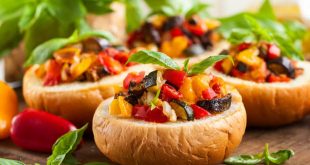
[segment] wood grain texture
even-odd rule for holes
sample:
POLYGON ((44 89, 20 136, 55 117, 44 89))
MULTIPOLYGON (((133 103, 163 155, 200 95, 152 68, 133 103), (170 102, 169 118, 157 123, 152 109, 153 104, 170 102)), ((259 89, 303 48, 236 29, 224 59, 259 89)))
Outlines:
MULTIPOLYGON (((269 143, 270 149, 272 151, 276 151, 280 149, 285 149, 289 148, 295 150, 295 156, 289 160, 286 164, 299 165, 304 165, 309 164, 310 160, 310 116, 309 116, 301 121, 300 121, 290 125, 278 128, 267 129, 255 128, 249 128, 246 133, 241 144, 237 150, 233 155, 256 153, 262 152, 264 147, 264 143, 269 143)), ((45 154, 32 152, 23 150, 17 147, 8 139, 0 142, 0 158, 6 158, 20 160, 26 163, 32 164, 36 163, 40 163, 42 165, 46 163, 46 160, 49 154, 45 154)), ((75 153, 76 158, 83 163, 96 161, 113 163, 109 161, 106 157, 100 153, 93 141, 91 136, 85 140, 85 144, 75 153)), ((25 107, 24 106, 23 102, 20 103, 21 107, 25 107)))

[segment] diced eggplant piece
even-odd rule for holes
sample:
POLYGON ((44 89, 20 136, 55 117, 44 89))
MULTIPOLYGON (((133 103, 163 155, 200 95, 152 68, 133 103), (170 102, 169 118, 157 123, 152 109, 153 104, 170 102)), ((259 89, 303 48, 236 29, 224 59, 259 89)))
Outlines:
POLYGON ((138 98, 136 96, 132 95, 129 95, 125 97, 125 100, 129 103, 133 105, 139 104, 138 103, 138 98))
POLYGON ((241 62, 238 62, 237 66, 236 67, 238 71, 242 73, 246 73, 248 70, 248 66, 245 64, 241 62))
POLYGON ((212 47, 213 45, 211 38, 213 34, 213 31, 207 31, 204 35, 200 37, 201 44, 203 45, 204 49, 207 49, 212 47))
POLYGON ((268 59, 267 56, 267 48, 268 50, 267 45, 263 45, 259 47, 259 57, 263 59, 268 59))
POLYGON ((184 102, 179 100, 172 100, 170 103, 171 107, 175 110, 177 117, 181 118, 181 119, 190 121, 194 120, 194 113, 192 108, 184 102))
POLYGON ((142 83, 136 83, 132 81, 131 81, 129 85, 128 94, 131 95, 136 96, 134 97, 140 98, 143 94, 145 90, 145 89, 142 83))
POLYGON ((294 78, 295 76, 295 70, 292 64, 291 60, 285 57, 280 57, 273 60, 268 61, 267 64, 268 69, 273 73, 277 75, 284 74, 291 78, 294 78))
POLYGON ((227 94, 225 97, 221 98, 217 98, 210 100, 202 100, 197 102, 197 105, 207 110, 212 113, 215 113, 222 112, 229 109, 231 105, 232 97, 232 95, 231 94, 227 94))
POLYGON ((179 16, 172 16, 174 17, 169 17, 166 21, 163 26, 164 31, 167 31, 175 27, 179 27, 182 26, 184 19, 183 17, 179 16))
POLYGON ((149 74, 145 76, 143 80, 144 88, 146 89, 157 85, 157 77, 158 71, 156 70, 157 71, 153 71, 149 73, 149 74))
POLYGON ((159 31, 150 23, 148 22, 146 22, 142 27, 141 31, 143 35, 143 40, 147 43, 153 43, 153 42, 157 44, 158 46, 160 43, 161 39, 159 31))
POLYGON ((83 47, 83 51, 86 52, 99 52, 105 48, 109 46, 109 42, 105 39, 95 38, 91 38, 84 40, 82 43, 83 47))
POLYGON ((204 53, 205 51, 201 44, 194 44, 184 50, 184 54, 189 57, 200 55, 204 53))

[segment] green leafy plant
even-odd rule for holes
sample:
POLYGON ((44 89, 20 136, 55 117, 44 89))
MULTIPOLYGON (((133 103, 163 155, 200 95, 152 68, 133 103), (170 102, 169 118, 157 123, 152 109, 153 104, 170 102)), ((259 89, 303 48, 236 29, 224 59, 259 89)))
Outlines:
POLYGON ((289 159, 293 156, 294 156, 294 152, 291 150, 280 150, 276 152, 272 153, 269 152, 269 149, 268 144, 265 144, 265 148, 263 152, 258 154, 250 155, 244 155, 236 156, 228 158, 225 160, 224 161, 225 164, 234 165, 250 165, 265 164, 267 165, 272 164, 279 165, 283 164, 289 159))
POLYGON ((23 40, 25 47, 25 52, 28 57, 36 46, 52 38, 65 37, 70 36, 76 29, 80 29, 80 22, 85 20, 86 14, 90 13, 95 14, 103 14, 111 12, 110 5, 113 0, 20 0, 16 1, 8 0, 0 0, 0 57, 7 54, 23 40))
POLYGON ((8 159, 0 158, 0 164, 3 165, 25 165, 25 164, 21 162, 16 160, 12 160, 8 159))
POLYGON ((238 44, 244 42, 253 42, 266 41, 271 42, 277 44, 280 48, 283 55, 290 58, 302 60, 304 59, 303 55, 301 51, 301 42, 306 33, 306 29, 302 24, 297 21, 287 21, 282 23, 277 21, 271 6, 269 0, 265 0, 257 13, 249 13, 245 12, 234 15, 226 18, 220 19, 222 23, 218 31, 226 39, 233 44, 238 44))
MULTIPOLYGON (((160 52, 146 50, 142 50, 138 52, 131 55, 127 62, 127 63, 132 62, 136 62, 146 64, 156 64, 164 67, 169 69, 180 70, 181 68, 175 61, 165 54, 160 52)), ((211 56, 200 62, 192 65, 191 67, 188 67, 189 60, 184 61, 184 69, 189 75, 193 75, 201 73, 216 62, 217 62, 229 57, 230 56, 224 55, 219 55, 215 56, 211 56)))

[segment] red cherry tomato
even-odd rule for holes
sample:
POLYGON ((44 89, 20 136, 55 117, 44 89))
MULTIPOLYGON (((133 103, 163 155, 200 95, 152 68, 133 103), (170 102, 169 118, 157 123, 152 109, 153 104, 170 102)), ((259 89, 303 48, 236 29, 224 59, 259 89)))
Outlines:
POLYGON ((108 55, 108 54, 104 52, 100 52, 102 53, 99 53, 98 57, 100 62, 110 74, 114 75, 119 73, 123 71, 123 67, 120 62, 116 60, 109 56, 108 55))
POLYGON ((161 89, 161 93, 160 98, 165 101, 169 101, 173 99, 179 99, 183 97, 184 96, 173 87, 167 84, 164 84, 161 89))
POLYGON ((146 117, 148 108, 150 107, 146 105, 136 105, 134 106, 133 107, 132 112, 132 116, 137 119, 144 120, 146 117))
POLYGON ((175 86, 179 88, 183 83, 186 76, 186 73, 183 71, 181 71, 169 69, 164 72, 163 77, 165 79, 170 83, 175 86))
POLYGON ((212 114, 208 112, 208 111, 201 107, 195 104, 192 104, 191 106, 194 112, 194 117, 195 119, 199 119, 204 117, 209 116, 212 114))
POLYGON ((147 115, 145 119, 145 121, 147 121, 159 123, 163 123, 169 121, 169 119, 163 112, 163 111, 162 107, 157 107, 152 110, 151 111, 150 106, 147 111, 147 115))
POLYGON ((11 138, 14 143, 15 144, 20 147, 29 150, 42 152, 46 152, 48 153, 52 151, 52 147, 56 140, 63 135, 68 132, 77 129, 73 124, 66 120, 57 116, 50 114, 46 112, 32 109, 25 109, 25 110, 13 118, 12 125, 10 132, 11 132, 11 138))
POLYGON ((129 87, 130 82, 133 82, 138 83, 142 82, 142 81, 144 77, 145 73, 143 70, 142 72, 136 73, 128 73, 128 74, 124 80, 123 83, 123 87, 126 89, 130 88, 129 87))
POLYGON ((43 85, 46 86, 51 86, 59 84, 61 80, 61 71, 62 67, 61 64, 57 63, 56 60, 49 60, 49 62, 47 64, 47 69, 46 74, 43 80, 43 85))
POLYGON ((211 88, 209 88, 203 91, 202 92, 202 96, 204 99, 211 100, 216 97, 217 97, 217 93, 211 88))
POLYGON ((170 35, 173 37, 182 36, 183 34, 182 30, 179 28, 176 27, 170 30, 170 35))
POLYGON ((268 48, 267 53, 268 59, 272 60, 277 58, 280 57, 281 50, 275 45, 273 44, 269 45, 268 44, 268 48))
POLYGON ((251 43, 241 43, 240 45, 239 43, 238 50, 238 51, 242 51, 249 48, 251 45, 251 43))

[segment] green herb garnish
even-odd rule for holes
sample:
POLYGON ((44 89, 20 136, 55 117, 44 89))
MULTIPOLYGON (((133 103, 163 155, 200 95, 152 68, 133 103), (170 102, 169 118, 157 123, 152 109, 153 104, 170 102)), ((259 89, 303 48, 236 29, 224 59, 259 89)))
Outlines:
POLYGON ((25 165, 25 164, 21 162, 16 160, 12 160, 8 159, 0 158, 0 164, 3 165, 25 165))
POLYGON ((161 90, 157 90, 155 97, 153 98, 150 104, 151 108, 152 111, 155 107, 156 109, 156 105, 158 101, 161 90))
POLYGON ((266 165, 273 164, 280 165, 285 163, 287 160, 293 156, 294 156, 294 152, 291 150, 280 150, 276 152, 270 154, 269 151, 268 144, 265 144, 265 148, 263 153, 256 154, 252 155, 243 155, 231 157, 225 160, 224 161, 225 164, 234 165, 247 165, 266 164, 266 165))

